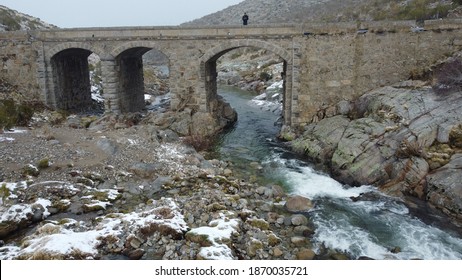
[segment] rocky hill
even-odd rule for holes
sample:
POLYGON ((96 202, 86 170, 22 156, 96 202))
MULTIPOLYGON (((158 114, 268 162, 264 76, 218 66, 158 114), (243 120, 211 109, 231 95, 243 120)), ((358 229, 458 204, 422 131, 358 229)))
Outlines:
POLYGON ((1 5, 0 6, 0 31, 6 31, 27 30, 44 29, 57 28, 53 25, 43 21, 38 18, 24 14, 1 5))
POLYGON ((250 17, 249 24, 291 23, 295 23, 313 21, 333 21, 337 22, 344 21, 392 20, 401 19, 406 20, 413 19, 417 20, 444 17, 453 17, 459 14, 457 7, 459 7, 462 1, 432 0, 396 0, 392 1, 386 0, 292 0, 288 1, 268 0, 246 0, 238 4, 231 6, 225 9, 184 24, 185 25, 217 25, 240 24, 242 15, 246 12, 250 17))

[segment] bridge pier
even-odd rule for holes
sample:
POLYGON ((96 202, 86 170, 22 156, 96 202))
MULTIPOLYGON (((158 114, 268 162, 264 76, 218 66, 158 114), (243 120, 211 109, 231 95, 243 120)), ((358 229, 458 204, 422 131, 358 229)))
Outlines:
POLYGON ((121 112, 119 104, 120 104, 120 100, 117 92, 118 88, 118 81, 116 61, 113 59, 102 59, 101 61, 102 73, 103 93, 105 105, 105 112, 109 112, 117 114, 120 114, 121 112))

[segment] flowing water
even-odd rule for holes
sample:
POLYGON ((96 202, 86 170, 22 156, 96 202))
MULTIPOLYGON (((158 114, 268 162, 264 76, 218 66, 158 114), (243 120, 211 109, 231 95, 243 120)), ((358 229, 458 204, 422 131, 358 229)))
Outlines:
POLYGON ((424 222, 415 216, 411 210, 401 200, 383 195, 372 186, 348 187, 343 185, 324 174, 315 170, 310 163, 298 158, 287 150, 276 139, 279 128, 276 124, 279 114, 258 105, 251 101, 253 96, 247 92, 232 87, 221 87, 218 92, 238 112, 238 122, 222 136, 212 156, 231 162, 235 168, 241 171, 243 176, 261 182, 282 184, 288 193, 301 195, 310 198, 316 206, 308 214, 315 227, 314 242, 317 251, 324 247, 344 252, 354 258, 365 256, 377 259, 462 259, 462 240, 460 234, 448 228, 441 229, 433 224, 434 220, 424 222))

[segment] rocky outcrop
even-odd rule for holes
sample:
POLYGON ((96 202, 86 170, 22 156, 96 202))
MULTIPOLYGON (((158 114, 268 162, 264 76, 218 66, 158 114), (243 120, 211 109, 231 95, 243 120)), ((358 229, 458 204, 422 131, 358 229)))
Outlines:
POLYGON ((447 213, 457 213, 461 218, 462 214, 461 210, 462 200, 462 154, 460 153, 452 156, 451 161, 446 165, 437 169, 431 174, 427 175, 427 197, 430 202, 447 213))
POLYGON ((210 103, 210 108, 209 112, 194 112, 190 109, 186 108, 179 112, 167 111, 163 113, 155 112, 150 112, 147 117, 143 120, 143 124, 154 125, 164 131, 168 131, 172 132, 178 136, 192 136, 207 137, 212 136, 220 132, 225 128, 233 124, 237 119, 237 112, 226 102, 219 96, 210 103))
POLYGON ((422 86, 422 82, 408 81, 392 86, 385 87, 369 92, 352 103, 340 102, 334 111, 339 113, 307 126, 302 136, 289 143, 294 150, 326 166, 334 177, 340 181, 352 185, 376 185, 386 192, 396 195, 412 195, 427 200, 440 209, 462 219, 462 191, 460 166, 462 153, 460 142, 462 96, 461 92, 443 95, 437 94, 429 87, 422 86))
POLYGON ((51 24, 47 23, 43 21, 38 18, 19 12, 4 6, 0 4, 0 31, 7 31, 26 30, 47 29, 54 28, 58 28, 51 24))

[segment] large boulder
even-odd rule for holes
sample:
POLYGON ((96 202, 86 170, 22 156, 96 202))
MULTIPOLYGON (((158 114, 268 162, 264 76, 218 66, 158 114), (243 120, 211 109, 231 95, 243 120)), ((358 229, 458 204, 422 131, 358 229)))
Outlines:
POLYGON ((306 212, 312 209, 313 208, 313 204, 311 200, 305 197, 297 195, 295 195, 287 198, 285 205, 286 210, 292 213, 295 213, 306 212))
POLYGON ((323 163, 329 163, 335 150, 343 135, 346 128, 350 121, 347 117, 339 115, 341 116, 335 116, 331 118, 322 119, 319 123, 314 123, 307 126, 303 136, 291 142, 291 146, 296 152, 303 153, 311 159, 323 163))
POLYGON ((335 172, 336 176, 342 181, 349 184, 373 184, 384 179, 389 179, 384 169, 383 166, 389 156, 387 150, 384 151, 379 148, 379 141, 382 135, 384 135, 386 130, 384 125, 370 118, 363 118, 350 122, 343 135, 332 157, 332 168, 335 172))

